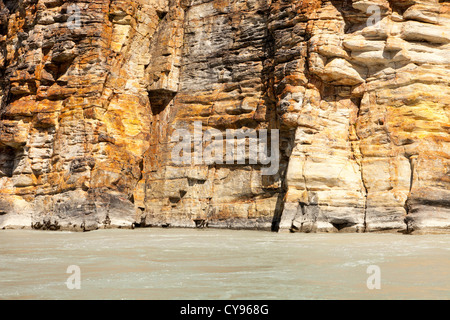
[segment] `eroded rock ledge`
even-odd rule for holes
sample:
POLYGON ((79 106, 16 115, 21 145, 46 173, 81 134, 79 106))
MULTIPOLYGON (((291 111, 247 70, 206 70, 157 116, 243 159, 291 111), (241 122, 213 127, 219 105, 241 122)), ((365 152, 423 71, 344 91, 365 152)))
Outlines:
POLYGON ((450 228, 450 2, 434 0, 348 0, 344 1, 298 0, 91 0, 66 2, 61 0, 0 0, 0 228, 30 227, 48 230, 92 230, 100 228, 156 226, 238 228, 307 232, 448 232, 450 228), (272 176, 261 176, 261 165, 177 165, 171 160, 172 133, 179 128, 192 130, 194 121, 201 121, 204 129, 280 129, 280 173, 272 176))

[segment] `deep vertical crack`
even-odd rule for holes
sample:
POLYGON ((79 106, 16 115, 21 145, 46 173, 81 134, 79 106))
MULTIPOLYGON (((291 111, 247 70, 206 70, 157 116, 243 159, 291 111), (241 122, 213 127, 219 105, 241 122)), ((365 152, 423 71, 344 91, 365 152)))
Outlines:
POLYGON ((409 191, 408 196, 405 202, 404 207, 406 214, 404 221, 406 225, 406 233, 410 233, 412 231, 410 227, 411 218, 409 217, 410 209, 410 204, 411 194, 413 186, 414 176, 414 160, 413 156, 409 155, 407 158, 409 162, 410 166, 410 180, 409 191))
POLYGON ((364 169, 362 161, 363 157, 360 150, 355 149, 354 143, 358 143, 358 149, 361 139, 358 135, 356 124, 361 116, 361 104, 362 98, 358 98, 356 99, 352 99, 353 103, 357 106, 358 110, 357 116, 356 120, 354 124, 350 124, 350 126, 353 126, 354 132, 357 139, 353 144, 351 140, 351 150, 354 158, 360 169, 361 179, 361 183, 364 193, 364 232, 367 232, 367 220, 368 198, 368 190, 364 178, 364 169))

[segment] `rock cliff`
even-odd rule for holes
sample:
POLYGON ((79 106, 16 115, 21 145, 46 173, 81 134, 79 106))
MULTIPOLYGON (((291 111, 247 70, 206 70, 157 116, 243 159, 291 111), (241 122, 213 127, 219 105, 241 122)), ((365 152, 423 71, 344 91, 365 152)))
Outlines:
MULTIPOLYGON (((240 228, 306 232, 373 232, 380 231, 429 232, 450 230, 450 2, 434 0, 76 0, 0 0, 0 228, 28 227, 53 230, 89 230, 112 227, 149 226, 240 228), (275 174, 263 176, 261 163, 177 163, 173 157, 175 132, 195 132, 196 124, 201 124, 202 131, 279 130, 279 171, 275 174)), ((193 138, 192 147, 206 146, 205 141, 193 138)))

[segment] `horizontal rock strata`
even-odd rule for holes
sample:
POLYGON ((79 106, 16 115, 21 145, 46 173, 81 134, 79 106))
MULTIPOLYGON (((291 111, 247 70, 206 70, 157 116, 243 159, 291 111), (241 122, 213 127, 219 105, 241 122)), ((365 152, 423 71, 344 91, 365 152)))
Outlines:
MULTIPOLYGON (((385 0, 106 0, 82 1, 38 0, 16 1, 0 0, 0 228, 30 227, 45 230, 94 230, 99 228, 160 226, 253 229, 299 232, 444 232, 450 230, 450 2, 434 0, 389 1, 385 0), (215 132, 222 137, 242 129, 252 132, 279 132, 277 173, 263 175, 266 164, 252 162, 248 154, 242 162, 206 161, 195 152, 223 148, 218 139, 205 139, 206 132, 215 132), (174 136, 180 132, 194 134, 188 148, 193 151, 192 162, 177 162, 173 152, 179 145, 174 136)), ((243 138, 237 140, 249 149, 251 141, 243 138)))

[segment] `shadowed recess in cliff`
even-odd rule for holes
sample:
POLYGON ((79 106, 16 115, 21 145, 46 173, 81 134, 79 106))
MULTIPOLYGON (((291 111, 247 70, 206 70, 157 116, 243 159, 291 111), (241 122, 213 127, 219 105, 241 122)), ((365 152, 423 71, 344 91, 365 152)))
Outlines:
POLYGON ((15 155, 16 153, 14 149, 10 147, 0 147, 0 177, 4 176, 8 177, 12 177, 13 175, 14 168, 15 164, 15 155))
POLYGON ((153 115, 157 115, 164 111, 166 108, 176 96, 176 92, 164 89, 154 89, 156 90, 152 90, 148 91, 148 94, 151 106, 152 112, 153 115))

